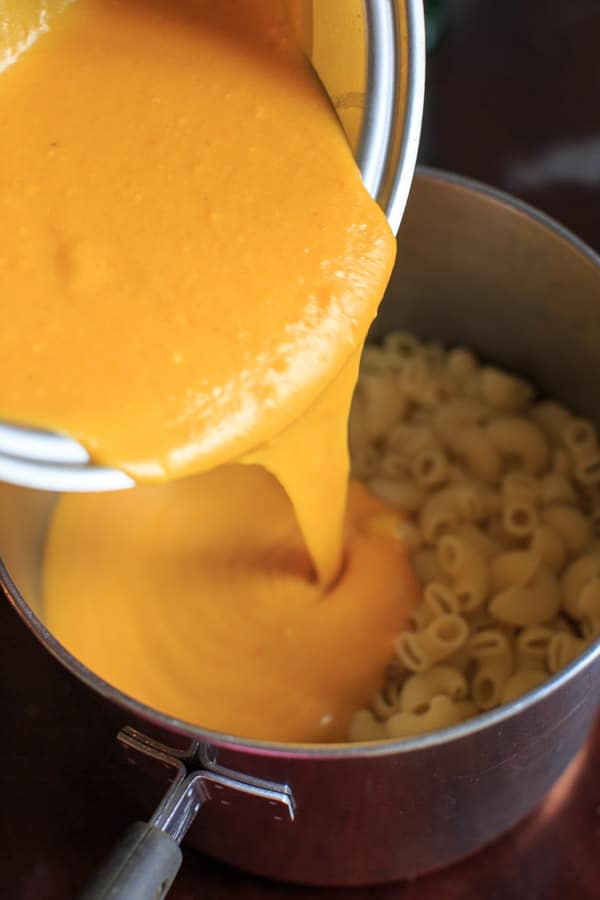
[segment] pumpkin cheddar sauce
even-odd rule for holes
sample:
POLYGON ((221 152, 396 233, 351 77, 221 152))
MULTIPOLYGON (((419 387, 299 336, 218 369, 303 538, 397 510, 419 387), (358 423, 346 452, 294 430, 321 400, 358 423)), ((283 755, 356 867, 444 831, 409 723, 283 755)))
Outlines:
POLYGON ((308 741, 345 739, 352 709, 365 704, 378 685, 395 635, 413 605, 417 592, 406 554, 391 534, 390 512, 356 483, 348 486, 347 419, 361 349, 392 267, 395 243, 381 211, 367 194, 336 117, 308 62, 293 39, 286 4, 265 0, 77 0, 51 21, 51 28, 0 76, 0 117, 3 137, 0 170, 0 295, 2 299, 0 418, 60 430, 82 441, 95 461, 121 468, 143 484, 130 492, 60 498, 49 530, 44 571, 45 622, 69 650, 105 679, 148 705, 203 726, 253 738, 308 741))

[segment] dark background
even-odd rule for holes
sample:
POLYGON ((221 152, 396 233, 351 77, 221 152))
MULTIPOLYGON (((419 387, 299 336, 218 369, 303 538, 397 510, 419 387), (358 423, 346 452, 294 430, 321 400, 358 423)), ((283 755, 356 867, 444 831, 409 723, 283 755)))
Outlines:
MULTIPOLYGON (((421 162, 462 173, 514 193, 562 221, 595 249, 600 251, 600 0, 447 0, 447 23, 440 42, 428 59, 427 90, 421 162)), ((6 603, 0 602, 0 713, 2 720, 0 759, 0 824, 1 898, 20 900, 70 900, 121 830, 140 813, 122 786, 125 765, 114 742, 114 726, 102 703, 54 662, 29 634, 6 603)), ((600 731, 598 727, 582 759, 541 809, 515 831, 469 861, 418 881, 384 887, 338 892, 276 885, 236 873, 187 850, 183 869, 170 896, 175 900, 198 898, 296 900, 349 897, 359 900, 564 900, 591 900, 600 897, 600 731)))

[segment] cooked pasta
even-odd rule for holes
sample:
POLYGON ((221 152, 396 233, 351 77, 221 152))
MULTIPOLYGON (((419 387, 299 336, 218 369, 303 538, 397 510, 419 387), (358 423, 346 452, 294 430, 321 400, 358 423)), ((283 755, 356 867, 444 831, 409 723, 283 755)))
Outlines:
POLYGON ((371 440, 383 437, 394 423, 403 414, 405 402, 403 396, 397 391, 394 374, 383 371, 377 374, 368 373, 361 377, 354 400, 352 405, 358 405, 362 412, 363 421, 362 425, 367 439, 371 440))
POLYGON ((600 484, 600 452, 595 451, 587 457, 577 460, 574 472, 575 479, 585 486, 595 486, 600 484))
POLYGON ((568 504, 577 505, 578 501, 577 493, 570 477, 563 472, 557 471, 553 471, 541 478, 539 498, 542 505, 559 504, 568 504))
POLYGON ((436 551, 431 547, 424 547, 412 555, 412 563, 413 569, 419 581, 424 585, 431 581, 443 579, 443 574, 439 565, 436 551))
POLYGON ((378 468, 379 460, 377 452, 366 445, 358 448, 353 451, 353 460, 351 470, 352 477, 368 482, 370 476, 375 474, 378 468))
POLYGON ((583 419, 577 419, 573 418, 566 425, 562 435, 563 443, 565 447, 574 460, 578 461, 589 457, 597 451, 597 439, 595 429, 591 422, 583 419))
POLYGON ((593 537, 593 530, 589 518, 580 510, 565 504, 553 504, 542 510, 541 517, 543 522, 556 530, 563 539, 569 553, 581 553, 589 544, 593 537))
POLYGON ((524 669, 544 670, 546 663, 550 641, 557 632, 551 625, 537 625, 524 628, 516 638, 517 668, 524 669))
POLYGON ((454 484, 444 487, 428 496, 420 510, 418 518, 419 525, 427 542, 433 543, 449 529, 460 523, 469 522, 480 522, 484 517, 484 510, 483 497, 474 486, 466 483, 462 484, 454 484))
POLYGON ((417 512, 422 506, 428 495, 426 489, 413 481, 404 480, 399 481, 388 478, 377 477, 369 480, 368 485, 372 492, 380 499, 405 512, 417 512))
POLYGON ((590 642, 600 637, 600 617, 584 617, 581 621, 580 626, 582 635, 584 639, 590 642))
POLYGON ((457 525, 453 533, 457 536, 463 538, 473 546, 488 563, 501 552, 501 544, 486 532, 482 529, 468 523, 457 525))
POLYGON ((478 368, 478 362, 476 356, 468 349, 462 347, 458 347, 448 351, 446 358, 446 370, 449 380, 457 385, 463 384, 477 372, 478 368))
POLYGON ((522 550, 515 550, 499 554, 492 562, 490 568, 492 592, 497 592, 510 587, 525 585, 530 583, 541 564, 541 558, 530 551, 522 550))
POLYGON ((534 403, 534 388, 521 378, 491 366, 481 366, 473 352, 460 346, 445 353, 439 345, 422 343, 412 335, 400 332, 388 335, 381 345, 366 345, 350 424, 352 470, 376 495, 407 515, 401 527, 381 521, 376 527, 393 527, 394 535, 410 553, 415 573, 422 586, 422 602, 410 614, 410 628, 396 636, 393 658, 370 708, 357 711, 351 725, 352 740, 377 740, 415 736, 449 726, 522 696, 573 660, 600 635, 600 448, 595 427, 552 399, 534 403))
POLYGON ((372 712, 366 709, 356 710, 353 716, 350 727, 349 740, 357 742, 384 739, 388 736, 385 726, 382 722, 377 720, 372 712))
POLYGON ((490 627, 484 627, 472 634, 467 643, 466 648, 469 658, 477 660, 479 662, 491 659, 502 658, 512 658, 512 646, 505 632, 497 627, 492 626, 490 627))
POLYGON ((460 612, 459 605, 459 600, 454 590, 448 585, 442 582, 438 582, 432 581, 423 588, 423 601, 422 606, 430 612, 430 618, 433 619, 446 614, 457 614, 460 612))
POLYGON ((549 644, 547 658, 549 670, 554 673, 563 668, 571 662, 586 648, 587 644, 586 640, 563 633, 556 633, 552 638, 549 644))
POLYGON ((600 618, 600 577, 594 577, 587 582, 580 592, 577 603, 577 618, 586 619, 596 619, 600 618))
POLYGON ((527 538, 533 533, 539 522, 537 507, 537 500, 539 492, 539 486, 535 479, 521 473, 511 473, 505 477, 502 483, 502 496, 501 519, 502 525, 507 534, 512 538, 527 538))
POLYGON ((434 446, 438 446, 436 434, 430 425, 426 426, 418 423, 409 424, 402 422, 396 424, 388 434, 385 444, 388 451, 396 451, 405 461, 405 465, 410 465, 411 461, 419 451, 434 446))
MULTIPOLYGON (((400 359, 405 359, 419 355, 422 351, 423 347, 422 343, 418 337, 409 332, 399 331, 395 331, 387 334, 383 340, 383 351, 391 357, 396 357, 400 359)), ((368 344, 365 346, 370 347, 375 345, 368 344)))
POLYGON ((482 605, 488 594, 490 581, 488 564, 483 555, 476 547, 463 538, 452 535, 444 535, 440 540, 438 546, 438 559, 442 570, 452 582, 453 589, 458 601, 459 611, 465 613, 474 611, 482 605))
POLYGON ((551 401, 543 401, 533 405, 529 412, 529 418, 539 426, 551 442, 556 445, 562 445, 562 440, 565 430, 573 418, 573 416, 566 407, 558 403, 551 401))
POLYGON ((464 645, 468 637, 468 627, 466 621, 461 616, 454 614, 444 614, 435 618, 420 631, 415 632, 411 631, 401 632, 395 640, 396 652, 400 660, 409 671, 422 672, 451 655, 464 645))
POLYGON ((481 661, 473 678, 471 690, 473 702, 481 710, 489 710, 501 703, 501 695, 505 684, 513 670, 512 660, 510 656, 488 657, 481 661))
POLYGON ((520 412, 527 407, 533 398, 533 391, 531 386, 525 381, 494 367, 484 366, 479 370, 479 378, 481 395, 494 409, 505 413, 520 412))
POLYGON ((399 712, 391 716, 384 725, 387 736, 391 738, 411 737, 416 736, 457 724, 465 717, 460 705, 454 702, 445 695, 433 696, 430 701, 423 704, 416 712, 399 712))
MULTIPOLYGON (((569 476, 572 474, 572 466, 568 454, 560 447, 555 447, 553 452, 550 470, 551 474, 555 473, 557 474, 569 476)), ((576 498, 573 502, 577 502, 576 498)))
POLYGON ((400 696, 400 711, 413 713, 436 696, 443 695, 454 701, 466 699, 468 692, 468 685, 465 677, 454 668, 446 666, 436 666, 423 673, 412 675, 403 685, 400 696))
POLYGON ((456 432, 447 436, 447 443, 451 450, 466 466, 473 475, 485 482, 493 484, 497 483, 502 470, 502 459, 499 451, 484 428, 478 425, 465 425, 456 432))
POLYGON ((552 571, 544 566, 540 565, 527 584, 514 584, 494 595, 489 602, 488 610, 491 615, 500 622, 513 626, 522 627, 545 623, 557 615, 561 606, 560 586, 558 580, 552 571))
POLYGON ((384 479, 391 479, 402 480, 411 477, 411 470, 410 465, 405 456, 405 455, 396 450, 393 447, 388 449, 385 453, 379 455, 379 464, 377 470, 377 474, 384 479))
POLYGON ((520 670, 511 675, 504 683, 500 695, 500 703, 508 703, 516 699, 531 690, 537 687, 548 679, 548 672, 543 669, 538 669, 533 668, 520 670))
POLYGON ((567 550, 564 541, 556 531, 548 525, 541 524, 536 527, 531 535, 529 545, 529 549, 534 556, 539 558, 541 562, 554 572, 558 573, 563 569, 567 559, 567 550))
POLYGON ((432 420, 436 431, 445 442, 450 442, 459 429, 467 426, 484 424, 490 418, 490 411, 483 402, 472 398, 462 397, 460 399, 455 398, 441 405, 433 411, 432 420))
POLYGON ((440 446, 431 446, 429 447, 424 447, 416 453, 411 463, 411 469, 417 481, 428 487, 436 487, 448 481, 449 473, 448 460, 445 452, 440 446))
POLYGON ((565 609, 568 614, 576 619, 580 618, 579 606, 581 594, 585 586, 592 580, 600 576, 600 553, 595 552, 581 556, 569 565, 563 574, 562 583, 562 589, 565 609))
POLYGON ((536 474, 543 471, 549 465, 550 455, 548 441, 540 428, 534 423, 524 417, 508 416, 491 419, 487 427, 487 434, 492 442, 499 450, 508 464, 512 463, 532 474, 536 474))
POLYGON ((484 607, 471 614, 467 614, 465 617, 469 626, 471 636, 486 630, 498 628, 498 623, 492 618, 484 607))

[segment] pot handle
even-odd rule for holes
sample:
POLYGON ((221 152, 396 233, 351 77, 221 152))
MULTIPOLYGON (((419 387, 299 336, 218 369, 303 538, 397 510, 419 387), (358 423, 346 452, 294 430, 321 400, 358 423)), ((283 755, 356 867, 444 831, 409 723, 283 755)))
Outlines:
POLYGON ((208 796, 203 784, 202 773, 196 772, 186 777, 184 767, 180 765, 178 775, 152 816, 149 822, 138 822, 131 825, 92 880, 80 895, 78 900, 164 900, 179 870, 182 860, 182 852, 179 845, 208 796))
POLYGON ((180 867, 182 860, 182 852, 177 842, 167 833, 151 823, 138 822, 130 826, 91 882, 80 895, 79 900, 164 900, 180 867))
POLYGON ((164 900, 179 870, 182 860, 182 853, 179 846, 204 803, 217 795, 222 803, 228 803, 235 797, 258 801, 269 810, 270 817, 279 822, 294 822, 295 806, 289 786, 222 769, 218 771, 205 769, 187 773, 182 761, 167 755, 151 741, 130 729, 122 731, 119 737, 125 746, 159 762, 174 765, 178 771, 173 782, 149 821, 134 823, 127 831, 92 881, 79 896, 78 900, 164 900))

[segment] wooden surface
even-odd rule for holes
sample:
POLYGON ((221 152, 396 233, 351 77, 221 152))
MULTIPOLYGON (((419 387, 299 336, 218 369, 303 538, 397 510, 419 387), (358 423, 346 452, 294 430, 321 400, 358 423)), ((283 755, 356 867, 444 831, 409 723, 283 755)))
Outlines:
MULTIPOLYGON (((420 160, 486 181, 520 196, 552 214, 600 251, 600 3, 596 0, 451 0, 445 37, 429 60, 425 126, 420 160)), ((114 724, 104 705, 46 654, 5 603, 0 603, 0 713, 2 717, 0 849, 2 883, 0 897, 12 900, 69 900, 125 825, 139 814, 135 803, 123 789, 124 763, 114 741, 114 724)), ((600 897, 600 724, 583 754, 551 794, 542 809, 510 834, 472 859, 417 882, 339 892, 276 885, 245 876, 188 851, 181 874, 169 897, 178 900, 197 898, 303 900, 346 896, 361 900, 566 900, 591 900, 600 897)))

